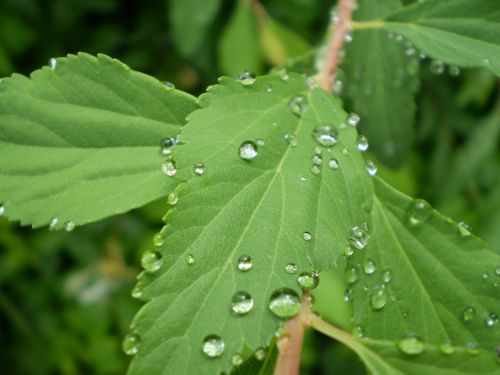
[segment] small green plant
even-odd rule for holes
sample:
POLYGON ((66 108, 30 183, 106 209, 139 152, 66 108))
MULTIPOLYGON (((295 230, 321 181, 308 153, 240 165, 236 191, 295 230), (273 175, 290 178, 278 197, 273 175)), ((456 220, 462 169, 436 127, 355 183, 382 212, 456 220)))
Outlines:
MULTIPOLYGON (((496 0, 421 0, 404 6, 397 0, 360 0, 356 12, 353 0, 339 0, 337 11, 332 14, 325 47, 310 51, 302 39, 272 20, 260 3, 240 0, 231 17, 219 48, 225 71, 241 71, 241 67, 231 65, 235 40, 241 42, 241 62, 258 71, 264 63, 259 47, 269 63, 282 64, 267 75, 257 76, 245 70, 233 78, 224 77, 197 99, 111 58, 80 53, 50 60, 49 66, 34 72, 30 78, 15 74, 0 83, 0 214, 26 225, 66 231, 167 197, 168 206, 162 230, 153 238, 154 250, 143 253, 141 273, 131 296, 145 302, 123 343, 124 352, 132 356, 129 375, 189 374, 298 374, 304 327, 310 327, 353 349, 371 374, 500 374, 500 252, 489 249, 464 223, 456 223, 437 212, 425 201, 404 195, 377 176, 377 165, 362 155, 369 147, 381 162, 396 167, 407 158, 414 136, 410 121, 415 113, 414 95, 419 86, 419 60, 431 57, 431 68, 439 74, 448 63, 451 75, 463 68, 483 67, 500 76, 500 2, 496 0), (329 290, 314 295, 326 270, 338 276, 335 282, 345 288, 344 301, 353 307, 349 319, 323 319, 317 306, 330 303, 329 290), (262 38, 258 47, 248 31, 258 27, 262 38), (356 113, 345 113, 342 99, 349 102, 356 113), (300 54, 304 56, 283 63, 283 57, 300 54), (357 132, 360 120, 367 137, 357 132)), ((178 39, 188 35, 180 50, 187 55, 195 53, 204 28, 216 14, 221 1, 207 1, 205 18, 193 18, 201 34, 182 32, 194 2, 174 1, 173 26, 178 39)))

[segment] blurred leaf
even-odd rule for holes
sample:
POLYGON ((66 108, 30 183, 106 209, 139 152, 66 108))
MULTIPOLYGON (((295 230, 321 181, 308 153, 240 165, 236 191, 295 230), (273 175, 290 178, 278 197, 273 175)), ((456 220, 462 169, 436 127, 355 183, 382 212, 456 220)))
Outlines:
POLYGON ((497 84, 497 79, 495 75, 488 70, 483 68, 478 69, 472 69, 464 72, 464 79, 460 89, 456 96, 456 100, 459 106, 465 107, 466 106, 471 105, 477 108, 484 108, 495 89, 497 84))
POLYGON ((46 67, 33 73, 31 79, 18 75, 2 80, 0 91, 0 200, 5 203, 6 215, 12 220, 20 220, 22 225, 31 224, 35 227, 46 225, 55 217, 59 219, 54 228, 60 228, 69 220, 79 225, 91 222, 138 207, 167 194, 177 185, 176 179, 165 176, 160 169, 163 158, 160 154, 160 141, 167 136, 174 137, 179 133, 186 116, 196 107, 194 98, 182 92, 167 89, 161 82, 144 74, 135 72, 120 62, 103 55, 98 58, 85 54, 58 59, 55 70, 46 67))
POLYGON ((250 0, 239 0, 237 6, 227 24, 222 35, 219 46, 219 60, 223 72, 234 77, 243 70, 247 70, 257 74, 261 72, 263 63, 258 39, 257 28, 250 0))

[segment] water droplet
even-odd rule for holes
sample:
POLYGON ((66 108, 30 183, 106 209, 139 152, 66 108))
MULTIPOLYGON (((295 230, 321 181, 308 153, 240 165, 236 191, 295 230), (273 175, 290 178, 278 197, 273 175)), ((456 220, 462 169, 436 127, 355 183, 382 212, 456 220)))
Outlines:
POLYGON ((265 145, 265 144, 264 140, 260 139, 257 139, 256 142, 257 146, 261 147, 265 145))
POLYGON ((392 272, 391 270, 386 270, 382 272, 382 280, 384 283, 388 283, 391 282, 393 277, 392 272))
POLYGON ((273 89, 271 85, 270 84, 266 84, 265 87, 266 92, 268 93, 272 93, 273 89))
POLYGON ((167 198, 167 203, 170 205, 175 206, 177 203, 179 198, 177 192, 174 191, 170 193, 167 198))
POLYGON ((375 165, 373 161, 369 160, 367 160, 365 164, 365 168, 369 175, 372 176, 376 175, 378 169, 376 165, 375 165))
POLYGON ((0 216, 3 216, 5 213, 5 208, 4 206, 0 206, 0 216))
POLYGON ((445 69, 445 67, 444 63, 440 60, 432 60, 430 64, 430 69, 432 73, 439 75, 443 73, 445 69))
POLYGON ((337 142, 338 130, 333 124, 329 124, 325 123, 317 127, 313 130, 312 135, 313 139, 322 146, 329 147, 334 146, 337 142))
POLYGON ((464 237, 466 237, 470 235, 472 231, 472 227, 468 224, 462 221, 458 223, 458 227, 460 234, 464 237))
POLYGON ((176 145, 176 139, 172 137, 168 137, 164 139, 163 139, 160 144, 161 150, 161 154, 165 156, 171 155, 173 147, 176 145))
POLYGON ((359 124, 360 120, 360 116, 354 113, 350 113, 347 119, 347 123, 352 126, 356 126, 359 124))
POLYGON ((321 172, 321 167, 322 166, 318 165, 315 164, 311 166, 311 172, 315 175, 319 175, 321 172))
POLYGON ((138 348, 141 340, 139 335, 132 333, 130 333, 125 336, 123 341, 122 344, 122 348, 125 354, 130 356, 134 355, 138 353, 138 348))
POLYGON ((415 199, 410 205, 408 210, 409 220, 410 225, 417 225, 427 220, 431 215, 432 211, 430 205, 426 201, 419 199, 415 199))
POLYGON ((467 353, 471 355, 475 355, 479 354, 479 347, 477 343, 473 342, 470 342, 466 343, 466 349, 467 353))
POLYGON ((485 281, 486 280, 489 278, 490 274, 488 271, 486 271, 482 273, 482 277, 485 281))
POLYGON ((233 312, 238 315, 242 315, 246 314, 252 310, 254 302, 252 297, 247 293, 245 292, 238 292, 233 296, 231 306, 233 312))
POLYGON ((342 154, 342 155, 347 156, 349 153, 349 151, 345 148, 341 150, 342 154))
POLYGON ((50 221, 49 226, 49 230, 52 231, 56 230, 56 227, 59 221, 57 217, 53 217, 50 221))
POLYGON ((55 70, 57 66, 57 59, 55 58, 51 58, 49 61, 49 67, 53 70, 55 70))
POLYGON ((339 94, 341 94, 343 89, 343 83, 342 81, 337 79, 333 84, 333 92, 339 94))
POLYGON ((361 134, 358 138, 357 143, 357 148, 362 152, 363 152, 367 151, 369 146, 368 141, 366 137, 362 135, 361 134))
POLYGON ((304 232, 302 236, 303 240, 308 241, 310 241, 312 238, 312 234, 309 232, 304 232))
POLYGON ((160 253, 156 251, 146 251, 141 258, 141 264, 145 271, 152 273, 156 272, 160 269, 163 262, 163 259, 160 253))
POLYGON ((460 74, 460 68, 456 66, 450 66, 449 70, 449 74, 454 77, 458 77, 460 74))
POLYGON ((361 325, 357 325, 352 328, 352 334, 356 337, 360 338, 364 337, 364 330, 362 326, 361 325))
POLYGON ((251 160, 257 157, 258 153, 258 148, 255 142, 251 141, 245 141, 240 145, 239 150, 239 157, 242 159, 247 160, 251 160))
POLYGON ((387 302, 387 297, 384 286, 375 286, 372 291, 370 298, 370 304, 373 310, 379 310, 385 307, 385 306, 387 302))
POLYGON ((354 254, 354 250, 351 246, 347 246, 345 250, 344 251, 344 255, 347 257, 349 257, 353 255, 354 254))
POLYGON ((294 263, 288 263, 285 267, 285 269, 286 273, 290 274, 294 274, 297 273, 298 269, 297 265, 294 263))
POLYGON ((376 266, 375 262, 371 259, 366 259, 364 262, 363 269, 364 267, 364 272, 368 275, 372 275, 376 270, 376 266))
POLYGON ((135 285, 131 292, 131 296, 136 299, 141 299, 143 296, 143 287, 138 284, 136 285, 135 285))
POLYGON ((500 276, 500 266, 497 266, 495 270, 495 274, 498 276, 500 276))
POLYGON ((233 366, 241 366, 239 365, 243 364, 243 358, 238 354, 234 355, 232 357, 231 363, 232 361, 233 366))
POLYGON ((357 267, 349 267, 351 268, 347 268, 345 272, 345 279, 347 283, 352 284, 353 284, 358 281, 359 277, 359 272, 357 267))
POLYGON ((260 348, 256 350, 255 354, 255 358, 259 361, 264 361, 266 357, 266 350, 264 348, 260 348))
POLYGON ((469 322, 473 320, 475 318, 476 312, 474 308, 472 307, 466 307, 463 312, 462 317, 465 322, 469 322))
POLYGON ((314 164, 318 165, 322 164, 323 160, 320 155, 314 154, 316 155, 313 155, 312 159, 311 159, 314 164))
POLYGON ((279 74, 282 81, 286 82, 288 81, 290 77, 288 72, 284 69, 283 69, 279 71, 279 74))
POLYGON ((407 338, 402 340, 397 343, 398 348, 404 353, 408 355, 418 355, 424 352, 425 348, 424 344, 417 338, 419 337, 411 336, 407 338))
POLYGON ((352 290, 350 288, 346 288, 344 292, 344 300, 346 303, 351 302, 353 298, 352 294, 353 294, 352 290))
POLYGON ((319 276, 317 272, 305 272, 298 275, 297 280, 298 284, 304 289, 312 289, 316 288, 319 282, 319 276))
POLYGON ((297 140, 295 136, 292 134, 288 133, 284 135, 285 142, 290 146, 293 147, 297 146, 297 140))
POLYGON ((339 168, 339 165, 337 160, 335 159, 330 159, 328 162, 328 164, 329 168, 335 170, 339 168))
POLYGON ((358 249, 362 249, 366 247, 367 246, 370 239, 370 237, 366 224, 362 225, 364 226, 355 226, 350 229, 347 238, 348 242, 353 246, 358 249))
POLYGON ((168 176, 171 177, 176 175, 177 171, 177 169, 175 161, 171 160, 164 162, 161 167, 162 172, 168 176))
POLYGON ((205 164, 201 162, 197 162, 199 163, 195 163, 194 168, 194 173, 198 175, 200 175, 204 174, 205 170, 205 164))
POLYGON ((69 221, 65 223, 64 226, 65 231, 70 232, 75 228, 75 223, 73 221, 69 221))
POLYGON ((308 107, 307 100, 305 96, 301 95, 297 95, 290 100, 288 104, 290 111, 294 114, 298 116, 300 116, 307 111, 308 107))
POLYGON ((498 324, 499 320, 497 314, 493 313, 489 313, 485 319, 486 326, 490 328, 495 326, 498 324))
POLYGON ((344 42, 347 44, 352 43, 353 39, 352 32, 349 32, 349 31, 344 34, 344 42))
POLYGON ((153 242, 154 246, 159 247, 161 247, 164 243, 164 238, 162 234, 160 233, 156 233, 153 238, 153 242))
POLYGON ((291 289, 285 288, 276 291, 272 294, 270 300, 269 305, 269 309, 277 316, 281 318, 291 318, 298 314, 300 310, 301 306, 300 298, 296 292, 291 289))
POLYGON ((243 255, 239 257, 237 264, 237 268, 241 271, 247 271, 251 269, 253 265, 251 257, 246 255, 243 255))
POLYGON ((222 338, 216 335, 208 335, 203 341, 202 349, 203 353, 209 357, 213 358, 221 356, 223 353, 225 348, 225 344, 222 338))
POLYGON ((303 182, 307 180, 306 177, 302 176, 298 179, 303 182))
POLYGON ((439 345, 439 349, 442 354, 447 355, 451 355, 455 353, 455 348, 450 342, 446 342, 439 345))
POLYGON ((242 71, 237 77, 240 83, 245 86, 250 86, 254 83, 256 79, 255 74, 249 71, 242 71))
POLYGON ((194 264, 195 260, 194 256, 192 254, 188 254, 188 256, 187 254, 185 260, 188 265, 190 265, 194 264))

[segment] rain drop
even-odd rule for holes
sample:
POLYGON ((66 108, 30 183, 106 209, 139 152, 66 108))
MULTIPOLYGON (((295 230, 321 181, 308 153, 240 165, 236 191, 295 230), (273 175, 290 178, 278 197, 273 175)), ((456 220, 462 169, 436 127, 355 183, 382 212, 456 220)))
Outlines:
POLYGON ((372 275, 376 270, 376 266, 375 262, 371 259, 366 259, 364 262, 364 266, 363 266, 365 274, 370 275, 372 275))
POLYGON ((366 137, 362 135, 361 134, 358 138, 357 143, 357 148, 362 152, 363 152, 367 151, 369 146, 368 141, 366 137))
POLYGON ((350 113, 347 119, 347 123, 352 126, 356 126, 359 124, 360 120, 360 116, 354 113, 350 113))
POLYGON ((455 348, 450 342, 446 342, 439 345, 439 349, 442 354, 447 355, 451 355, 455 353, 455 348))
POLYGON ((379 310, 384 308, 387 302, 387 297, 384 286, 375 286, 372 291, 371 295, 370 296, 370 304, 373 310, 379 310))
POLYGON ((242 315, 246 314, 252 310, 254 302, 252 297, 247 293, 245 292, 238 292, 233 296, 231 306, 233 312, 238 315, 242 315))
POLYGON ((454 77, 458 77, 460 74, 460 68, 456 66, 451 66, 449 69, 449 74, 454 77))
POLYGON ((164 243, 164 238, 162 234, 160 233, 156 233, 153 238, 153 242, 154 246, 159 247, 163 245, 164 243))
POLYGON ((364 337, 364 330, 362 326, 361 325, 357 325, 352 328, 352 334, 356 337, 360 338, 364 337))
POLYGON ((294 263, 288 263, 285 267, 285 272, 289 274, 293 274, 297 273, 298 269, 297 265, 294 263))
POLYGON ((367 227, 365 223, 363 226, 355 226, 350 229, 347 237, 347 241, 353 246, 358 249, 362 249, 367 246, 370 239, 370 235, 369 235, 367 227))
POLYGON ((464 237, 466 237, 470 235, 472 231, 472 227, 468 224, 462 221, 458 223, 458 227, 460 234, 464 237))
POLYGON ((176 145, 176 139, 172 137, 168 137, 164 139, 163 139, 160 144, 161 150, 161 154, 165 156, 171 155, 173 147, 176 145))
POLYGON ((291 147, 293 147, 297 146, 297 140, 295 136, 292 134, 288 133, 284 135, 285 142, 291 147))
POLYGON ((346 303, 351 302, 353 298, 352 294, 353 294, 352 290, 350 288, 346 288, 344 292, 344 300, 346 303))
POLYGON ((426 201, 419 199, 415 199, 410 205, 408 209, 409 221, 410 225, 417 225, 425 221, 430 217, 432 212, 430 205, 426 201))
POLYGON ((59 221, 57 217, 53 217, 50 221, 49 226, 49 230, 52 231, 56 230, 56 227, 59 221))
POLYGON ((257 144, 257 146, 261 147, 265 145, 265 144, 264 140, 260 139, 257 139, 255 143, 257 144))
POLYGON ((160 253, 156 251, 146 251, 141 258, 141 264, 145 271, 152 273, 156 272, 160 269, 163 262, 163 259, 160 253))
POLYGON ((294 114, 298 116, 300 116, 307 111, 308 107, 307 100, 305 96, 301 95, 297 95, 290 100, 288 104, 290 111, 294 114))
POLYGON ((241 84, 245 86, 250 86, 255 82, 256 78, 255 79, 255 74, 249 71, 243 71, 238 75, 238 79, 241 84))
POLYGON ((245 141, 240 145, 239 150, 239 157, 242 159, 247 160, 251 160, 257 157, 258 153, 258 148, 255 142, 251 141, 245 141))
POLYGON ((204 174, 205 170, 205 166, 204 163, 200 162, 196 163, 195 162, 194 168, 194 172, 196 175, 200 175, 204 174))
POLYGON ((312 234, 309 232, 304 232, 302 236, 303 240, 308 241, 310 241, 312 238, 312 234))
POLYGON ((175 206, 177 203, 179 198, 177 192, 173 191, 167 197, 167 203, 170 205, 175 206))
POLYGON ((170 91, 170 90, 174 90, 175 89, 175 85, 172 82, 168 81, 164 81, 163 83, 165 88, 170 91))
POLYGON ((49 67, 53 70, 55 70, 57 66, 57 59, 55 58, 51 58, 49 61, 49 67))
POLYGON ((0 216, 3 216, 5 213, 5 208, 4 206, 0 206, 0 216))
POLYGON ((418 355, 424 352, 425 348, 424 344, 416 337, 415 336, 411 336, 407 338, 402 340, 397 343, 398 348, 404 353, 408 355, 418 355))
POLYGON ((268 93, 272 93, 273 89, 271 85, 270 84, 266 84, 265 87, 266 92, 268 93))
POLYGON ((311 172, 315 175, 319 175, 321 172, 321 167, 322 166, 318 165, 315 164, 311 166, 311 172))
POLYGON ((170 177, 172 177, 176 175, 177 171, 177 169, 175 161, 171 160, 164 162, 161 167, 161 169, 163 172, 165 174, 170 177))
POLYGON ((280 289, 274 292, 271 296, 269 304, 269 308, 274 314, 280 318, 291 318, 298 314, 300 310, 301 306, 300 298, 296 292, 291 289, 285 288, 284 289, 280 289))
POLYGON ((225 348, 225 344, 222 338, 216 335, 208 335, 203 341, 202 350, 204 354, 211 358, 220 357, 223 353, 225 348))
POLYGON ((489 328, 493 327, 497 325, 499 321, 497 314, 493 313, 489 313, 485 319, 486 326, 489 328))
POLYGON ((312 133, 312 136, 315 141, 322 146, 329 147, 334 146, 337 142, 338 133, 338 129, 332 124, 325 123, 315 128, 312 133))
POLYGON ((353 284, 358 281, 359 277, 359 272, 357 268, 355 267, 351 267, 345 270, 345 279, 348 284, 353 284))
POLYGON ((266 359, 266 354, 267 354, 265 349, 264 348, 260 348, 256 350, 255 354, 255 358, 259 361, 264 361, 265 357, 266 359))
POLYGON ((318 165, 322 164, 323 160, 321 157, 322 156, 317 155, 313 155, 312 160, 313 163, 317 165, 318 165))
POLYGON ((188 265, 190 265, 194 264, 195 260, 194 256, 192 254, 188 254, 187 256, 186 254, 185 260, 188 265))
POLYGON ((365 168, 369 175, 372 176, 376 175, 378 169, 376 165, 375 165, 373 161, 369 160, 367 160, 365 164, 365 168))
POLYGON ((288 72, 284 69, 283 69, 281 70, 280 70, 279 74, 282 81, 286 82, 288 81, 290 77, 288 72))
POLYGON ((443 73, 445 69, 445 67, 444 63, 440 60, 433 60, 430 65, 430 69, 432 73, 439 75, 443 73))
POLYGON ((472 307, 468 307, 466 308, 465 308, 462 314, 462 317, 465 322, 469 322, 473 320, 475 318, 476 312, 474 308, 472 307))
POLYGON ((65 223, 64 226, 65 231, 70 232, 75 228, 75 223, 73 221, 69 221, 65 223))
POLYGON ((500 276, 500 266, 497 266, 495 270, 495 274, 498 276, 500 276))
POLYGON ((316 288, 319 282, 319 276, 317 272, 305 272, 298 275, 297 280, 298 284, 304 289, 312 289, 316 288))
POLYGON ((237 264, 237 268, 241 271, 247 271, 251 269, 253 265, 251 257, 246 255, 243 255, 239 257, 237 264))
POLYGON ((331 169, 335 170, 339 168, 339 164, 337 160, 335 159, 330 159, 328 162, 328 167, 331 169))
POLYGON ((238 354, 234 355, 232 357, 231 363, 232 361, 233 366, 241 366, 239 365, 243 364, 243 358, 238 354))
POLYGON ((386 270, 382 272, 382 280, 384 283, 388 283, 391 282, 393 277, 392 272, 391 270, 386 270))
POLYGON ((140 343, 140 337, 136 334, 132 333, 128 333, 125 337, 122 343, 122 348, 125 354, 130 356, 135 355, 138 353, 138 347, 140 343))

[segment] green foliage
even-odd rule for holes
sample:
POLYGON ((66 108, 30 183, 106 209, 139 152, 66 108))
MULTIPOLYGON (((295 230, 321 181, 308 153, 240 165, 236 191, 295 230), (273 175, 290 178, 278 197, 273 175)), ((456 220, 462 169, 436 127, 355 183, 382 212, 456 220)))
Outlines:
POLYGON ((187 114, 195 108, 194 98, 184 93, 169 89, 152 77, 132 71, 125 65, 104 55, 97 58, 85 54, 54 60, 54 69, 47 67, 33 73, 31 79, 18 75, 3 80, 0 89, 0 167, 2 171, 0 179, 0 198, 10 219, 38 227, 48 224, 54 218, 58 218, 52 229, 59 229, 69 222, 80 225, 132 209, 164 196, 177 185, 175 180, 166 178, 159 168, 162 162, 159 139, 177 136, 187 114))

